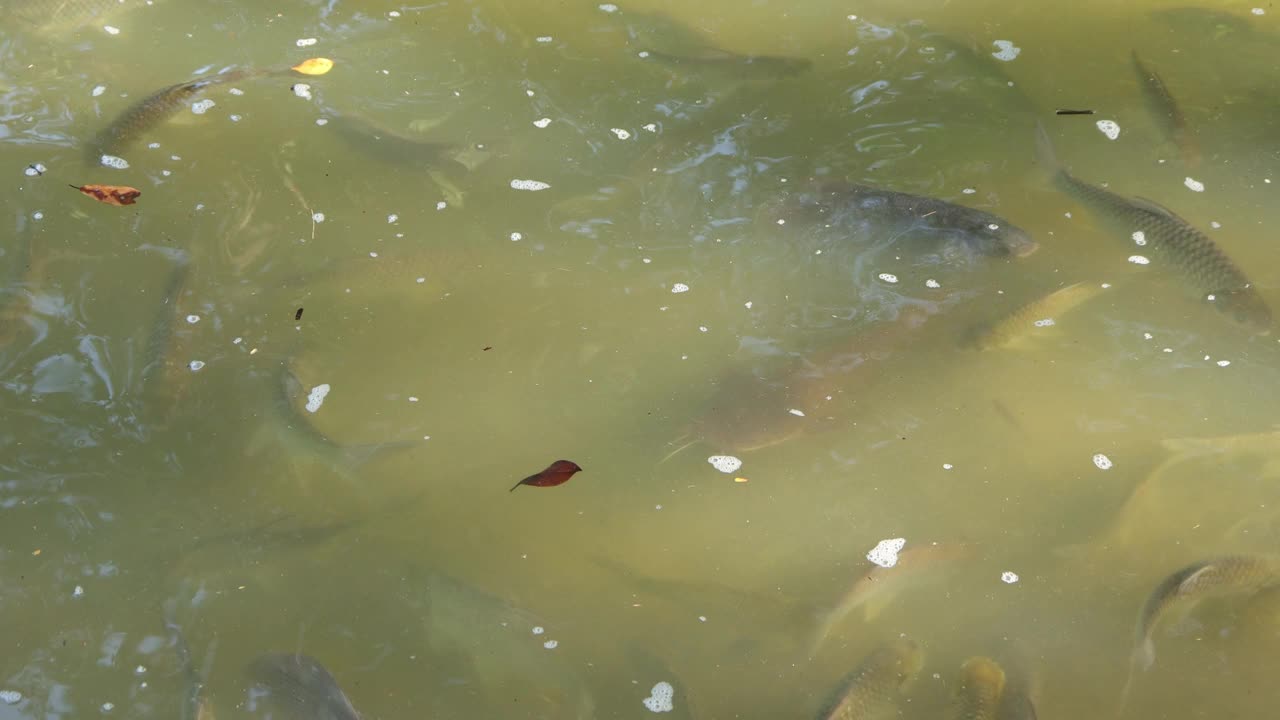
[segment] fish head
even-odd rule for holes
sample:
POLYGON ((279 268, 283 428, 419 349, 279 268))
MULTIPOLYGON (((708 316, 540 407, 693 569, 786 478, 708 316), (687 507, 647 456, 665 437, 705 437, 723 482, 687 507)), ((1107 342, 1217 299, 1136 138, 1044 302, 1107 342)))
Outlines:
POLYGON ((1011 256, 1017 258, 1022 258, 1030 255, 1038 249, 1038 243, 1032 239, 1029 233, 997 216, 986 213, 974 213, 964 218, 965 241, 976 251, 985 256, 1011 256))
POLYGON ((1250 287, 1219 291, 1209 294, 1207 298, 1233 321, 1243 328, 1260 335, 1269 334, 1273 320, 1272 313, 1263 299, 1250 287))

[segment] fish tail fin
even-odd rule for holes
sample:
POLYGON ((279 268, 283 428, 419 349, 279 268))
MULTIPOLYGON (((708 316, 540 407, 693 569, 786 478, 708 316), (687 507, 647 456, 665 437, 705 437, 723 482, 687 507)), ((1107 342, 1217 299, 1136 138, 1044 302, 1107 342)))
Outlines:
POLYGON ((375 458, 387 453, 391 453, 404 450, 416 445, 416 441, 395 441, 362 445, 350 446, 342 449, 343 464, 346 470, 350 471, 358 468, 375 458))
MULTIPOLYGON (((690 439, 669 453, 660 460, 658 464, 660 465, 666 462, 681 452, 696 444, 700 440, 695 437, 690 439)), ((678 440, 689 437, 687 435, 680 438, 678 440)))
POLYGON ((1036 128, 1035 148, 1037 161, 1046 171, 1055 176, 1062 172, 1062 166, 1058 160, 1051 140, 1042 122, 1037 121, 1036 128))
POLYGON ((817 656, 836 623, 836 613, 831 611, 820 611, 814 615, 815 625, 806 642, 805 649, 806 657, 811 660, 817 656))

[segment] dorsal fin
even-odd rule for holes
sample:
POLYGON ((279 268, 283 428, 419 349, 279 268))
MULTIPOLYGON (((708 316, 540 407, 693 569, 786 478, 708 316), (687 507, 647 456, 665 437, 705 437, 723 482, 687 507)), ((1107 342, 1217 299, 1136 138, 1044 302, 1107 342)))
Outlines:
POLYGON ((1175 213, 1166 207, 1152 200, 1139 196, 1135 196, 1130 199, 1135 205, 1145 210, 1185 223, 1187 223, 1175 213))

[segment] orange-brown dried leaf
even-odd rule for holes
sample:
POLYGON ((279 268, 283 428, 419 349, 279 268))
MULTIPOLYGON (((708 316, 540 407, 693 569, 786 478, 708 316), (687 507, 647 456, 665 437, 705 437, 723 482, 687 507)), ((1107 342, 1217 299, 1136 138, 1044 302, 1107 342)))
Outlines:
POLYGON ((291 69, 302 74, 311 75, 323 75, 329 72, 334 66, 334 62, 328 58, 318 57, 308 59, 297 65, 292 67, 291 69))
POLYGON ((81 186, 70 186, 100 202, 115 206, 122 206, 135 204, 137 198, 141 195, 141 191, 127 186, 119 186, 90 184, 81 186))

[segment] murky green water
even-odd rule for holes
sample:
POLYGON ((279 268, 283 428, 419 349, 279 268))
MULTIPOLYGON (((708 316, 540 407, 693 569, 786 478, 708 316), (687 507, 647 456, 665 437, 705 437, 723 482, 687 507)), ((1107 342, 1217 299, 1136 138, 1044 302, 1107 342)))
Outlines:
POLYGON ((369 2, 125 2, 79 18, 75 2, 5 0, 0 40, 0 174, 4 180, 0 341, 0 718, 187 717, 198 694, 218 717, 315 717, 318 710, 275 706, 252 662, 266 653, 303 653, 322 662, 365 718, 646 718, 655 684, 671 683, 675 718, 814 718, 868 653, 902 634, 920 644, 925 665, 897 707, 905 718, 946 715, 967 657, 992 656, 1045 717, 1260 717, 1280 700, 1268 674, 1280 640, 1276 593, 1233 593, 1157 624, 1155 666, 1137 671, 1122 707, 1139 610, 1158 582, 1183 566, 1226 553, 1273 554, 1278 539, 1277 333, 1255 334, 1232 323, 1175 271, 1095 212, 1059 191, 1034 155, 1037 120, 1074 177, 1168 206, 1220 246, 1270 307, 1280 306, 1280 264, 1275 259, 1280 28, 1273 7, 1223 2, 1197 10, 1166 3, 659 3, 369 2), (843 180, 981 209, 1031 235, 1036 252, 990 257, 909 224, 849 221, 859 195, 824 199, 815 188, 843 180), (86 146, 128 106, 158 89, 231 67, 278 71, 207 88, 208 111, 183 108, 121 151, 126 170, 99 165, 86 146), (1010 346, 973 350, 975 331, 1075 282, 1103 291, 1041 328, 1025 323, 1010 346), (821 620, 869 569, 868 551, 892 537, 907 541, 878 613, 855 607, 815 643, 821 620), (1192 151, 1151 111, 1130 58, 1136 50, 1179 103, 1192 151), (565 485, 507 489, 560 457, 586 468, 565 485), (66 187, 94 182, 139 188, 138 204, 111 208, 66 187), (282 69, 313 55, 334 58, 333 72, 309 78, 282 69), (712 456, 735 456, 742 467, 721 473, 712 456))

